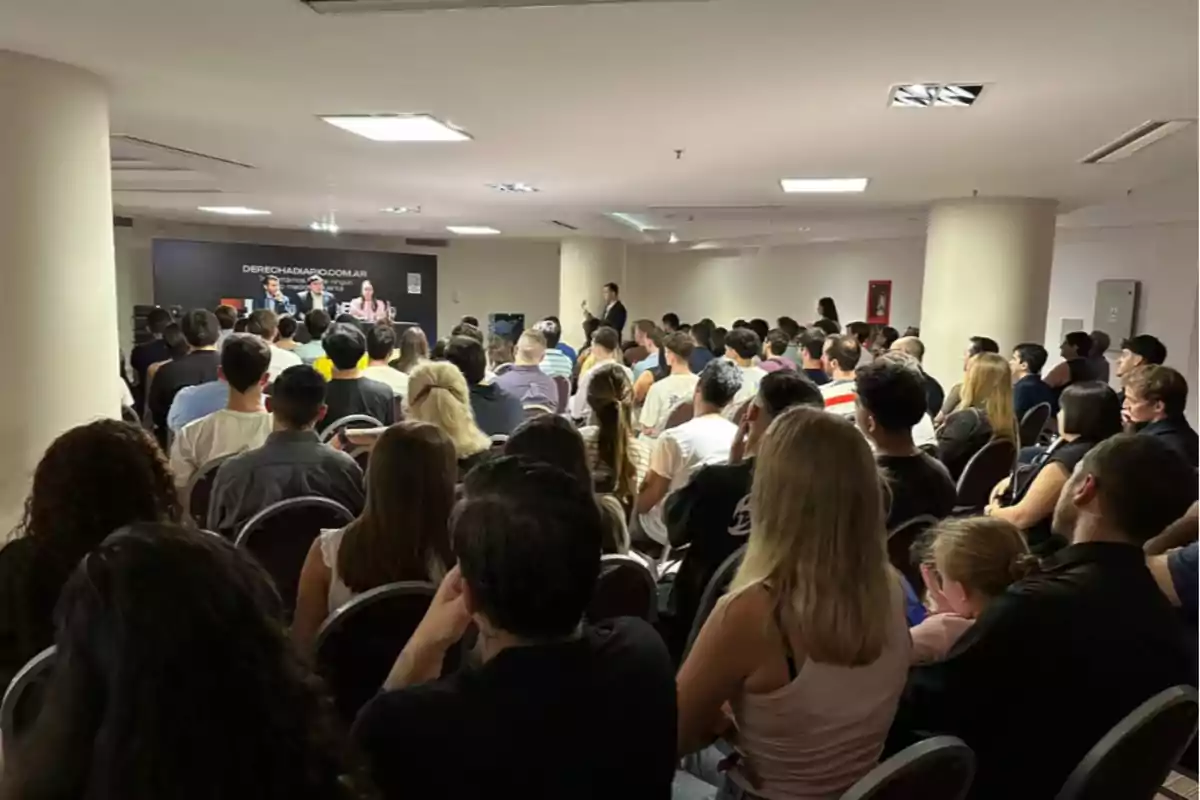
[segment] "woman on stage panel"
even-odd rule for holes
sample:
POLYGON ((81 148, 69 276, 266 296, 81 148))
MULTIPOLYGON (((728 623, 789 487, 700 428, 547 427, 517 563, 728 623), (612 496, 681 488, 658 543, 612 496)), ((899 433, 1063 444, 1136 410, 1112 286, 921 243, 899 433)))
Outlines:
POLYGON ((362 281, 360 296, 351 300, 349 313, 357 319, 373 323, 383 321, 388 321, 390 317, 388 302, 375 298, 373 286, 369 280, 362 281))

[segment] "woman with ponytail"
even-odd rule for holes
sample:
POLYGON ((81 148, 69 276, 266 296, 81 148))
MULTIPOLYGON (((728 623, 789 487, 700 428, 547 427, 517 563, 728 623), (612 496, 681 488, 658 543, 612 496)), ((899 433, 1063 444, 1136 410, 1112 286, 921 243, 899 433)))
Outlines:
POLYGON ((614 495, 628 508, 636 496, 649 464, 649 447, 637 438, 632 422, 633 389, 627 371, 616 364, 599 368, 595 371, 589 384, 586 398, 591 411, 591 424, 580 429, 587 450, 589 465, 597 481, 597 491, 614 495))

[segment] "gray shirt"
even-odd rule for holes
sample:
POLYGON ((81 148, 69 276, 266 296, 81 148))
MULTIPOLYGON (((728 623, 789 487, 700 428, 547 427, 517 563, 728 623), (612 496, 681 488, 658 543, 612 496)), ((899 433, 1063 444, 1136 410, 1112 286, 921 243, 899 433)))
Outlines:
POLYGON ((539 365, 514 365, 494 379, 494 383, 509 394, 515 397, 524 405, 533 404, 546 406, 559 411, 558 406, 558 390, 553 378, 541 371, 539 365))
POLYGON ((209 529, 232 538, 252 516, 273 503, 296 497, 321 496, 340 503, 356 516, 364 509, 363 471, 350 456, 320 442, 315 431, 301 431, 277 431, 270 434, 262 447, 230 458, 219 467, 214 482, 209 505, 207 523, 209 529))

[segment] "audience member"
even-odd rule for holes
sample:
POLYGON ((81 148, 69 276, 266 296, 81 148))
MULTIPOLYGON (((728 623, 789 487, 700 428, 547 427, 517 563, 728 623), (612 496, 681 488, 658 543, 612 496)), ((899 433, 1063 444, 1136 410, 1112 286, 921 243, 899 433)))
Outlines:
POLYGON ((819 328, 827 335, 835 335, 841 332, 839 316, 834 300, 830 297, 821 297, 818 302, 816 309, 818 318, 814 326, 819 328), (827 331, 826 328, 833 328, 827 331), (832 326, 827 324, 832 322, 832 326), (820 323, 827 323, 823 325, 820 323))
POLYGON ((170 460, 176 486, 182 493, 196 473, 207 463, 217 458, 261 446, 271 432, 273 424, 271 415, 264 410, 263 391, 269 379, 270 349, 257 335, 230 334, 221 350, 219 375, 227 400, 224 407, 183 426, 172 443, 170 460))
POLYGON ((476 340, 482 348, 485 342, 484 335, 478 324, 465 321, 467 319, 475 319, 473 318, 464 318, 464 321, 455 326, 451 329, 450 338, 452 339, 457 336, 465 336, 476 340))
POLYGON ((886 527, 889 531, 918 516, 928 515, 941 519, 950 515, 956 504, 956 488, 945 466, 916 447, 912 428, 927 418, 927 401, 921 373, 916 360, 900 352, 888 352, 856 370, 856 423, 873 446, 876 462, 886 487, 887 504, 886 527))
POLYGON ((667 376, 656 381, 651 380, 639 418, 639 430, 648 437, 656 437, 662 432, 672 410, 681 403, 692 402, 698 378, 691 370, 690 359, 695 346, 690 336, 681 332, 668 334, 663 343, 663 354, 668 372, 667 376))
POLYGON ((757 393, 736 433, 727 464, 713 464, 700 468, 688 483, 669 496, 664 507, 664 521, 671 547, 676 548, 689 545, 671 587, 669 621, 666 627, 669 648, 676 660, 680 658, 703 592, 712 576, 723 561, 746 542, 750 531, 750 493, 757 453, 769 426, 784 411, 795 406, 824 408, 819 389, 803 376, 791 370, 781 370, 762 378, 757 393))
POLYGON ((181 330, 191 350, 186 356, 168 363, 157 370, 148 398, 148 404, 155 429, 159 436, 160 443, 166 443, 167 416, 177 393, 185 387, 217 380, 219 357, 216 348, 218 333, 217 319, 212 312, 202 309, 196 309, 186 314, 181 321, 181 330))
POLYGON ((732 794, 740 790, 764 797, 837 797, 876 765, 909 667, 910 645, 901 578, 888 567, 879 483, 867 443, 850 422, 813 408, 792 408, 772 423, 759 449, 752 490, 748 549, 730 589, 707 619, 678 675, 679 754, 697 753, 718 737, 735 735, 741 759, 719 778, 712 765, 725 757, 715 747, 700 751, 691 768, 732 794))
POLYGON ((793 348, 792 339, 784 330, 777 328, 769 332, 762 351, 762 359, 759 366, 763 371, 769 373, 781 370, 796 370, 796 363, 786 355, 788 350, 793 348))
POLYGON ((598 490, 612 494, 626 506, 631 508, 649 466, 650 445, 638 437, 632 422, 632 389, 628 376, 617 364, 607 364, 597 370, 589 381, 587 398, 592 423, 580 429, 587 454, 589 466, 598 483, 598 490))
POLYGON ((731 331, 727 338, 724 352, 724 356, 738 366, 742 373, 742 386, 728 409, 731 414, 743 403, 753 399, 757 393, 759 383, 767 373, 761 368, 754 365, 754 360, 761 351, 761 340, 752 328, 744 328, 731 331))
POLYGON ((925 346, 918 337, 907 335, 896 340, 891 346, 890 350, 904 353, 916 361, 920 370, 927 403, 927 410, 930 417, 937 417, 945 400, 944 391, 940 383, 932 376, 927 373, 922 364, 925 352, 925 346))
POLYGON ((350 415, 367 415, 388 426, 396 419, 394 391, 390 385, 364 377, 360 363, 365 357, 366 341, 360 329, 354 325, 336 322, 324 336, 323 345, 333 367, 325 397, 327 413, 317 424, 317 430, 322 431, 330 424, 350 415))
POLYGON ((448 436, 433 424, 408 421, 388 427, 373 445, 366 475, 366 504, 360 516, 344 528, 323 531, 311 546, 300 577, 296 609, 291 635, 301 653, 311 654, 318 630, 327 617, 358 594, 389 583, 411 581, 439 583, 454 563, 448 536, 449 517, 454 503, 457 468, 455 449, 448 436))
POLYGON ((663 315, 661 320, 662 324, 662 328, 665 334, 669 334, 679 331, 681 325, 679 316, 672 312, 663 315))
POLYGON ((312 365, 319 359, 325 356, 322 339, 332 323, 332 318, 328 312, 322 309, 315 309, 307 313, 304 317, 304 323, 311 340, 297 346, 294 353, 301 358, 303 363, 307 365, 312 365))
POLYGON ((576 393, 570 400, 568 406, 568 415, 575 419, 584 419, 587 415, 587 399, 588 385, 596 369, 608 363, 617 363, 632 381, 632 370, 616 361, 617 355, 620 351, 620 341, 617 331, 608 327, 599 327, 591 338, 592 344, 586 367, 580 375, 576 393))
POLYGON ((402 400, 406 397, 409 378, 408 374, 389 365, 395 349, 396 341, 394 328, 390 322, 382 322, 367 327, 365 339, 368 364, 362 372, 363 378, 387 385, 391 390, 394 398, 402 400))
POLYGON ((446 359, 461 371, 468 387, 470 404, 475 422, 480 430, 488 436, 509 435, 523 419, 522 402, 495 383, 484 383, 486 368, 486 358, 482 344, 470 336, 458 335, 452 337, 447 347, 446 359))
POLYGON ((148 341, 135 345, 130 354, 130 365, 137 378, 134 389, 136 408, 140 415, 144 410, 147 386, 149 381, 148 372, 150 365, 171 360, 171 352, 168 344, 164 339, 164 333, 167 327, 173 323, 170 312, 160 307, 155 307, 148 312, 146 319, 146 327, 151 337, 148 341))
POLYGON ((447 434, 454 446, 459 468, 460 479, 473 467, 487 457, 491 443, 489 437, 482 432, 476 423, 471 404, 469 389, 461 371, 452 363, 435 361, 417 367, 410 375, 409 392, 409 415, 412 419, 434 424, 447 434))
POLYGON ((1197 434, 1184 416, 1187 402, 1188 385, 1182 374, 1172 368, 1159 365, 1146 365, 1134 369, 1125 375, 1124 384, 1123 416, 1132 431, 1159 438, 1181 454, 1194 468, 1197 464, 1197 434))
POLYGON ((811 327, 825 336, 832 336, 841 334, 841 327, 839 323, 825 318, 821 318, 813 322, 811 327))
POLYGON ((553 379, 540 368, 548 349, 544 335, 536 329, 523 331, 517 343, 514 365, 494 380, 495 385, 515 398, 523 406, 540 406, 558 413, 566 410, 559 407, 558 387, 553 379))
POLYGON ((853 336, 857 341, 859 346, 859 365, 869 363, 873 357, 870 350, 871 338, 871 327, 866 322, 857 321, 847 324, 846 329, 846 334, 853 336))
POLYGON ((568 356, 560 340, 561 334, 561 328, 558 322, 548 318, 536 324, 533 328, 543 334, 546 344, 546 350, 539 369, 552 378, 558 378, 571 379, 574 364, 573 351, 572 356, 568 356))
POLYGON ((179 522, 183 512, 165 459, 151 436, 135 424, 104 419, 73 428, 57 438, 46 450, 33 473, 31 489, 25 504, 22 520, 0 552, 0 685, 6 686, 27 660, 54 643, 53 613, 61 588, 78 562, 116 528, 134 522, 179 522))
POLYGON ((1137 367, 1148 365, 1160 365, 1164 363, 1167 356, 1167 349, 1156 337, 1146 334, 1140 334, 1125 340, 1122 344, 1121 354, 1117 360, 1115 372, 1117 378, 1122 379, 1137 367))
POLYGON ((219 335, 216 343, 218 348, 222 345, 224 341, 230 334, 234 333, 240 318, 238 310, 233 306, 226 304, 222 304, 215 307, 214 314, 219 324, 219 335))
POLYGON ((1013 405, 1014 415, 1018 421, 1022 420, 1028 412, 1044 402, 1050 406, 1052 415, 1057 413, 1058 401, 1056 394, 1041 378, 1041 372, 1048 358, 1048 353, 1042 345, 1035 343, 1023 343, 1014 348, 1009 364, 1014 381, 1013 388, 1013 405))
POLYGON ((987 352, 971 357, 962 387, 958 410, 948 415, 937 431, 939 455, 954 481, 958 480, 970 458, 993 439, 1007 439, 1016 446, 1018 442, 1017 424, 1013 411, 1012 377, 1008 362, 996 353, 987 352))
MULTIPOLYGON (((971 336, 969 340, 968 347, 964 355, 963 369, 965 374, 973 357, 982 353, 999 353, 999 346, 992 338, 981 336, 971 336)), ((962 384, 954 384, 946 395, 942 406, 939 412, 935 417, 935 423, 940 425, 948 415, 960 407, 962 384)))
MULTIPOLYGON (((167 428, 172 434, 176 434, 185 426, 226 407, 229 397, 229 388, 226 381, 216 380, 184 387, 176 393, 167 415, 167 428)), ((232 334, 225 339, 227 343, 232 336, 241 336, 245 334, 232 334)), ((223 344, 218 352, 223 352, 223 344)), ((221 372, 218 367, 218 379, 221 372)))
POLYGON ((1195 471, 1176 452, 1155 437, 1116 435, 1088 451, 1064 488, 1054 515, 1054 531, 1073 543, 1042 563, 1041 570, 993 600, 941 663, 917 668, 912 674, 893 727, 892 747, 899 748, 918 736, 945 734, 961 737, 976 755, 972 798, 1054 797, 1084 755, 1128 713, 1156 693, 1179 684, 1195 685, 1197 668, 1195 647, 1147 568, 1141 545, 1183 514, 1196 498, 1195 471))
MULTIPOLYGON (((770 325, 765 319, 759 318, 754 318, 746 325, 750 330, 756 334, 760 343, 764 341, 770 329, 770 325)), ((723 352, 723 350, 718 350, 714 352, 723 352)))
POLYGON ((696 374, 702 372, 705 367, 715 356, 712 347, 711 337, 715 327, 710 319, 705 318, 696 323, 691 329, 690 334, 695 344, 689 360, 691 371, 696 374))
POLYGON ((469 315, 465 315, 460 319, 460 323, 474 327, 478 329, 480 324, 478 318, 474 316, 469 315))
POLYGON ((436 340, 430 351, 430 361, 445 361, 445 352, 449 342, 448 338, 444 337, 436 340))
POLYGON ((1099 380, 1070 384, 1060 396, 1059 437, 1035 463, 1029 475, 1022 475, 1015 488, 1007 477, 995 487, 987 513, 1011 523, 1024 532, 1028 544, 1036 550, 1042 548, 1051 538, 1051 519, 1060 494, 1079 461, 1097 444, 1121 431, 1120 404, 1114 391, 1099 380))
POLYGON ((788 347, 783 354, 783 357, 794 364, 798 363, 799 359, 797 341, 800 336, 806 329, 802 326, 793 318, 789 316, 782 316, 777 319, 777 328, 783 331, 789 342, 788 347))
POLYGON ((742 375, 738 367, 725 359, 715 359, 700 374, 694 389, 693 400, 694 412, 692 420, 662 432, 652 449, 649 470, 640 488, 636 504, 643 533, 658 544, 667 544, 668 538, 663 519, 663 504, 668 495, 684 486, 701 467, 727 461, 738 428, 721 414, 740 390, 742 375))
POLYGON ((261 447, 231 457, 219 467, 211 491, 208 514, 208 529, 233 539, 253 514, 279 501, 296 497, 322 496, 342 504, 353 514, 361 513, 364 503, 362 470, 349 455, 321 443, 314 428, 326 414, 326 382, 313 368, 302 365, 286 369, 275 382, 267 405, 273 416, 273 431, 261 447))
MULTIPOLYGON (((169 363, 183 359, 191 353, 191 347, 183 334, 181 326, 177 323, 172 322, 164 329, 163 340, 167 346, 168 356, 166 360, 161 361, 150 364, 147 370, 147 376, 146 395, 148 400, 153 379, 159 369, 169 363)), ((147 407, 146 420, 149 425, 149 415, 147 407)))
POLYGON ((595 626, 581 623, 599 573, 603 522, 592 496, 573 477, 546 465, 507 456, 471 472, 465 485, 465 497, 453 518, 451 539, 459 564, 444 580, 423 621, 406 644, 380 694, 360 712, 353 732, 386 799, 420 796, 469 797, 485 787, 498 797, 519 797, 535 786, 561 797, 667 797, 670 793, 675 755, 675 704, 671 664, 658 634, 641 619, 622 618, 595 626), (447 651, 456 645, 472 620, 478 628, 481 666, 438 678, 447 651), (613 765, 613 742, 622 744, 619 768, 613 765), (457 753, 449 770, 445 754, 457 753))
MULTIPOLYGON (((237 333, 239 334, 247 332, 248 324, 248 318, 244 317, 238 317, 233 328, 232 333, 237 333)), ((218 348, 223 344, 224 340, 228 336, 223 336, 218 343, 218 348)))
POLYGON ((873 354, 877 354, 887 352, 892 349, 893 344, 900 338, 899 332, 896 328, 889 326, 884 326, 879 329, 871 349, 873 354))
MULTIPOLYGON (((585 373, 591 368, 593 360, 592 351, 594 334, 601 328, 599 319, 585 319, 581 326, 584 336, 585 346, 579 352, 573 365, 572 378, 572 386, 577 387, 580 376, 585 373)), ((619 335, 616 339, 619 347, 619 335)))
POLYGON ((724 353, 726 348, 725 341, 730 330, 722 327, 718 327, 714 329, 711 339, 712 343, 712 349, 715 354, 719 354, 724 353))
POLYGON ((1147 556, 1147 565, 1164 595, 1172 605, 1181 611, 1184 621, 1191 627, 1193 635, 1197 626, 1198 572, 1199 551, 1197 537, 1200 532, 1200 505, 1194 502, 1185 514, 1166 528, 1163 533, 1146 543, 1143 549, 1147 556))
POLYGON ((855 370, 860 361, 861 348, 856 337, 852 335, 837 336, 826 337, 823 347, 822 363, 824 370, 831 380, 820 387, 827 411, 853 419, 855 412, 855 370))
POLYGON ((514 360, 514 348, 513 343, 507 337, 496 334, 488 336, 486 349, 487 381, 510 368, 514 360))
POLYGON ((1089 334, 1092 341, 1092 348, 1088 355, 1089 362, 1094 379, 1108 384, 1110 376, 1110 364, 1106 356, 1111 344, 1111 339, 1108 333, 1100 330, 1094 330, 1089 334))
POLYGON ((278 317, 278 338, 274 345, 281 349, 293 353, 300 346, 294 339, 299 327, 295 318, 286 314, 278 317))
POLYGON ((644 372, 658 366, 663 335, 650 319, 641 319, 634 322, 634 334, 637 344, 646 349, 646 356, 635 363, 632 367, 632 376, 635 381, 644 372))
POLYGON ((798 354, 800 367, 804 375, 819 387, 829 383, 831 379, 825 368, 823 357, 826 340, 826 336, 819 329, 813 328, 800 335, 798 339, 798 354))
POLYGON ((329 702, 320 695, 316 679, 303 667, 286 638, 281 603, 268 575, 246 552, 205 533, 173 525, 142 523, 118 530, 85 559, 66 583, 58 609, 55 665, 41 707, 21 747, 7 752, 2 796, 32 798, 172 798, 198 800, 221 797, 290 798, 297 800, 348 800, 363 796, 364 782, 349 773, 345 744, 336 732, 329 702), (214 764, 214 747, 220 747, 219 764, 214 764))
POLYGON ((552 326, 548 325, 543 331, 547 338, 548 348, 555 349, 567 357, 573 369, 577 359, 577 353, 570 345, 561 340, 562 328, 562 324, 558 317, 552 316, 548 316, 542 321, 548 323, 552 323, 552 326), (551 326, 553 331, 553 335, 551 335, 551 326))
POLYGON ((1089 358, 1093 345, 1091 337, 1082 331, 1067 333, 1060 348, 1060 354, 1064 360, 1047 373, 1045 381, 1050 388, 1059 391, 1070 383, 1094 380, 1093 366, 1089 358))
POLYGON ((249 315, 246 333, 260 337, 270 346, 270 366, 268 372, 269 378, 268 383, 272 382, 285 368, 302 364, 301 358, 294 353, 276 346, 275 342, 279 335, 280 318, 272 311, 260 308, 249 315))
POLYGON ((398 358, 391 362, 390 366, 406 375, 410 375, 417 366, 428 361, 430 357, 428 341, 424 332, 420 327, 413 325, 405 330, 400 337, 398 358))
POLYGON ((992 601, 1004 594, 1010 585, 1034 571, 1037 561, 1030 554, 1019 531, 1010 523, 984 517, 945 520, 930 532, 928 553, 920 567, 932 613, 924 620, 911 628, 913 664, 933 663, 944 659, 957 641, 992 601))

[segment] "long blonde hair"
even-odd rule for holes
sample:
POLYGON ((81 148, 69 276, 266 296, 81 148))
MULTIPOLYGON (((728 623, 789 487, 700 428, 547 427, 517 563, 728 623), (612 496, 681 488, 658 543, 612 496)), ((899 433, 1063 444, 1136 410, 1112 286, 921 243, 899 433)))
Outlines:
POLYGON ((759 584, 766 586, 789 613, 780 616, 798 626, 808 655, 816 662, 848 666, 871 664, 882 654, 892 621, 894 597, 888 565, 882 493, 873 456, 863 436, 849 420, 815 408, 792 408, 776 418, 765 434, 757 457, 751 497, 751 531, 747 551, 730 590, 735 593, 759 584))
POLYGON ((491 446, 490 439, 477 427, 470 402, 468 388, 464 377, 457 367, 447 361, 421 364, 411 372, 408 390, 410 417, 415 420, 434 424, 443 430, 453 443, 457 458, 462 459, 486 450, 491 446))
POLYGON ((980 353, 970 358, 962 386, 959 409, 976 408, 984 411, 993 430, 993 437, 1017 441, 1017 425, 1014 411, 1011 369, 1006 359, 996 353, 980 353))

